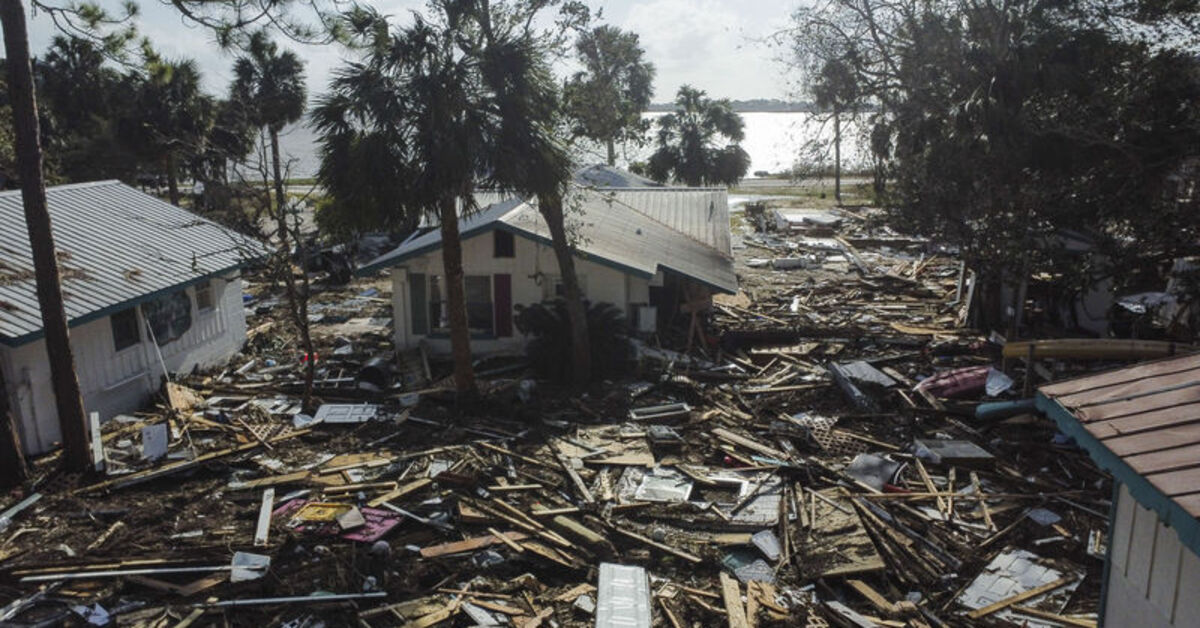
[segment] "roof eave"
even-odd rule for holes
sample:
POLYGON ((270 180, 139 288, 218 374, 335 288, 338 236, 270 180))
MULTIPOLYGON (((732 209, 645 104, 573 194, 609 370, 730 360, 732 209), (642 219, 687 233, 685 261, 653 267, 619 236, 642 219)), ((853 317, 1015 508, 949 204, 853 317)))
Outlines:
MULTIPOLYGON (((155 299, 160 296, 186 288, 201 282, 234 270, 239 270, 252 259, 231 266, 192 278, 186 281, 146 293, 136 298, 127 300, 68 320, 68 328, 73 328, 155 299)), ((0 336, 0 344, 11 348, 15 348, 43 338, 45 329, 43 328, 16 337, 0 336)))
POLYGON ((1125 485, 1133 497, 1144 507, 1155 511, 1163 523, 1175 529, 1182 543, 1200 557, 1200 520, 1190 514, 1174 500, 1162 492, 1088 431, 1073 413, 1057 401, 1039 391, 1036 395, 1036 405, 1039 410, 1054 421, 1061 432, 1074 439, 1077 444, 1084 449, 1100 468, 1112 474, 1115 479, 1125 485))

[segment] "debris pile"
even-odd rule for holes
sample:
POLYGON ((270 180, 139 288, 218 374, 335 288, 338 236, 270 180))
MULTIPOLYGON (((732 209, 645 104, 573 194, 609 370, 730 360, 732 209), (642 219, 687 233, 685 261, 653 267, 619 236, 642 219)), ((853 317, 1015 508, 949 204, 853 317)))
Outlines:
POLYGON ((165 387, 164 402, 150 412, 107 422, 97 443, 107 464, 99 478, 66 477, 43 471, 35 493, 7 497, 0 527, 0 620, 27 626, 58 617, 73 623, 162 626, 281 623, 285 625, 772 626, 1095 625, 1111 482, 1027 403, 1036 370, 1013 368, 998 345, 963 327, 971 274, 947 252, 930 252, 927 243, 873 230, 861 214, 846 211, 812 219, 782 219, 781 231, 743 234, 742 295, 716 302, 713 325, 720 339, 687 356, 644 344, 636 378, 598 385, 584 395, 523 379, 521 367, 498 369, 482 402, 463 408, 435 384, 428 358, 418 351, 397 361, 373 361, 386 350, 386 324, 361 319, 363 307, 387 306, 381 297, 313 308, 326 332, 316 412, 300 408, 294 344, 276 340, 281 323, 252 321, 254 359, 165 387))

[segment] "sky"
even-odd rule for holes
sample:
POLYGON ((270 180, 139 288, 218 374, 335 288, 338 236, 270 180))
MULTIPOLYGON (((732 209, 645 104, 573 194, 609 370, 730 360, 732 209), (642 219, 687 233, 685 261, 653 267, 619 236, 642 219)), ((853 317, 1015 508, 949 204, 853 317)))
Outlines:
MULTIPOLYGON (((781 52, 762 43, 767 37, 785 28, 796 0, 588 0, 591 7, 601 12, 601 21, 638 34, 647 57, 657 68, 653 102, 670 102, 681 85, 688 84, 707 91, 710 96, 735 99, 768 98, 789 99, 793 94, 792 81, 785 65, 776 61, 781 52)), ((234 55, 220 50, 206 30, 186 23, 174 9, 158 0, 138 0, 141 9, 137 28, 168 58, 195 58, 203 72, 206 91, 215 95, 224 94, 230 81, 234 55)), ((305 60, 310 93, 317 95, 326 87, 331 70, 339 65, 346 52, 334 46, 302 46, 280 42, 293 49, 305 60)), ((31 46, 35 56, 45 50, 57 31, 45 14, 32 14, 29 21, 31 46)), ((383 14, 402 20, 425 4, 423 0, 384 0, 371 3, 383 14)), ((101 5, 118 12, 120 3, 115 0, 98 0, 101 5)), ((565 75, 571 68, 565 65, 558 70, 565 75)))

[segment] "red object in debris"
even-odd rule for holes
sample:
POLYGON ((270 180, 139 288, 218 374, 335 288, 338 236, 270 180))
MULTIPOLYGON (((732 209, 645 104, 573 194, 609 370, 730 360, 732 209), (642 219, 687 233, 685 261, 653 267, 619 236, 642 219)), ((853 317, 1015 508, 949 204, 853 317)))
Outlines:
POLYGON ((885 483, 883 487, 882 492, 887 493, 912 493, 912 491, 908 489, 895 485, 889 483, 885 483))
POLYGON ((921 381, 914 389, 919 390, 925 390, 939 397, 948 398, 975 393, 982 391, 985 387, 990 366, 984 365, 963 368, 947 371, 921 381))
MULTIPOLYGON (((306 353, 302 353, 299 360, 302 365, 308 362, 310 355, 306 353)), ((314 363, 319 361, 319 354, 313 353, 311 357, 314 363)))

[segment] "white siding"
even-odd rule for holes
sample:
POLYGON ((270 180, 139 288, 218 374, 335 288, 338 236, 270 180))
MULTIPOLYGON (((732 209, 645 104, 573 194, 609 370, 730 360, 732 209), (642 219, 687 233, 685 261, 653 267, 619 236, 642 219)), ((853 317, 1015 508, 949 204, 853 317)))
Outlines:
MULTIPOLYGON (((481 275, 510 274, 512 279, 512 301, 514 305, 527 305, 543 301, 544 282, 561 274, 552 247, 515 235, 515 255, 510 258, 495 258, 493 248, 493 234, 489 231, 463 241, 464 275, 481 275)), ((421 336, 413 333, 407 279, 408 272, 443 277, 442 252, 439 248, 392 269, 393 293, 394 340, 397 348, 409 348, 424 340, 433 353, 450 353, 449 338, 421 336)), ((637 293, 633 302, 646 302, 648 298, 647 280, 639 277, 630 277, 620 270, 576 256, 576 271, 586 289, 586 298, 593 302, 605 302, 615 304, 628 314, 631 289, 637 293)), ((518 352, 524 347, 526 340, 514 327, 513 338, 471 339, 472 351, 478 354, 518 352)))
POLYGON ((1139 505, 1124 486, 1120 489, 1111 538, 1112 547, 1105 611, 1105 625, 1110 626, 1137 626, 1141 628, 1196 628, 1200 626, 1200 558, 1181 543, 1175 530, 1162 524, 1155 513, 1139 505))
MULTIPOLYGON (((162 372, 158 355, 143 326, 141 342, 119 352, 115 352, 110 317, 104 317, 70 328, 70 337, 85 410, 99 412, 103 421, 117 414, 135 411, 159 388, 162 372)), ((245 339, 246 328, 240 277, 229 280, 214 278, 212 282, 214 307, 205 312, 197 312, 193 288, 187 289, 192 302, 192 326, 182 337, 162 347, 162 359, 170 372, 188 372, 195 368, 221 364, 239 350, 245 339)), ((0 347, 5 377, 26 453, 33 454, 49 451, 61 438, 43 339, 14 348, 0 347)))

